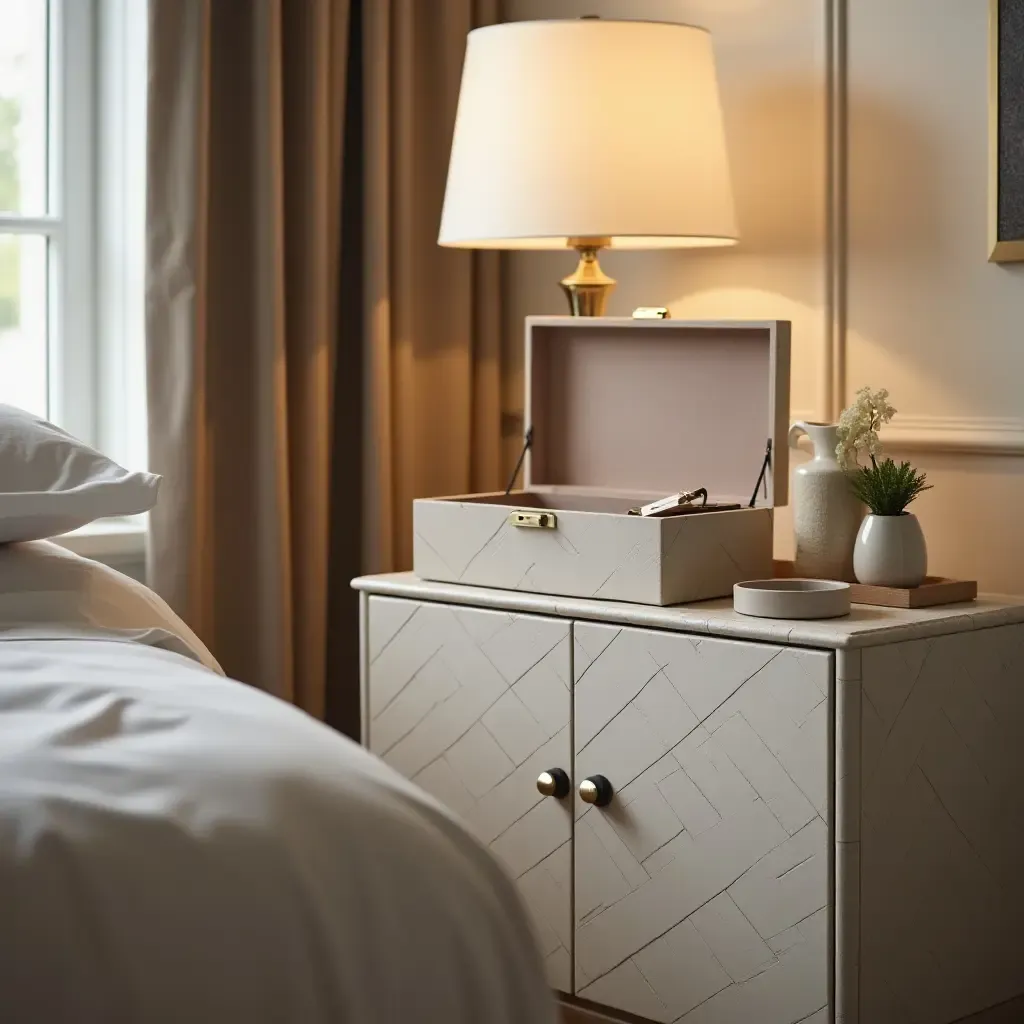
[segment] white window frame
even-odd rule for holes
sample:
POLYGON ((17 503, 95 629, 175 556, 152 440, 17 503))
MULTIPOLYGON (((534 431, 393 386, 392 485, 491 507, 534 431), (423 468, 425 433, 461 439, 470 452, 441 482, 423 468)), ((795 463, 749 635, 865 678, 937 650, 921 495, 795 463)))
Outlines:
POLYGON ((146 468, 148 452, 146 422, 145 317, 146 120, 147 116, 148 5, 144 0, 95 0, 97 72, 94 76, 97 150, 94 200, 97 279, 94 284, 96 301, 94 363, 96 377, 93 422, 97 446, 118 462, 133 469, 146 468))
MULTIPOLYGON (((0 233, 44 236, 48 242, 47 383, 49 414, 67 430, 130 468, 145 468, 147 451, 145 426, 144 265, 145 178, 138 156, 145 146, 148 5, 142 0, 48 0, 49 38, 47 215, 0 214, 0 233)), ((105 520, 61 539, 68 547, 95 558, 139 557, 143 554, 145 526, 141 516, 122 521, 105 520)))
POLYGON ((45 215, 0 214, 0 233, 43 236, 48 242, 47 381, 49 412, 70 432, 93 444, 98 440, 95 419, 96 344, 95 313, 96 275, 93 254, 94 224, 94 163, 95 113, 93 76, 95 61, 95 0, 49 0, 47 211, 45 215))

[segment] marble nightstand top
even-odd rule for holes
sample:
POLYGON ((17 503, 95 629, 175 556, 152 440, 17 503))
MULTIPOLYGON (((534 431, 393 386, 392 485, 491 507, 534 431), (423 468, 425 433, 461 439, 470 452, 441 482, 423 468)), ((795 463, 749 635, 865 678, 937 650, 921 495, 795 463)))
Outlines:
POLYGON ((566 597, 421 580, 410 572, 359 577, 352 584, 355 589, 373 594, 583 620, 836 649, 858 648, 1024 622, 1024 598, 982 595, 976 601, 924 609, 901 609, 856 605, 848 616, 830 620, 775 620, 746 617, 735 612, 730 598, 692 604, 662 607, 590 599, 566 597))

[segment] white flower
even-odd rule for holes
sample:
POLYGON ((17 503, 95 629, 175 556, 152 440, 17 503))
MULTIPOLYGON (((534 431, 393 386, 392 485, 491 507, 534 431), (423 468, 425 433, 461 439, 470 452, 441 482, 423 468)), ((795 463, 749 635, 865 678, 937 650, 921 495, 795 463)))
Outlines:
POLYGON ((836 450, 836 455, 841 467, 848 470, 856 469, 859 465, 858 458, 863 451, 874 461, 883 452, 878 433, 879 428, 892 419, 896 411, 888 402, 889 393, 885 388, 874 392, 869 387, 863 387, 857 393, 853 405, 843 410, 839 420, 837 435, 839 439, 836 450))

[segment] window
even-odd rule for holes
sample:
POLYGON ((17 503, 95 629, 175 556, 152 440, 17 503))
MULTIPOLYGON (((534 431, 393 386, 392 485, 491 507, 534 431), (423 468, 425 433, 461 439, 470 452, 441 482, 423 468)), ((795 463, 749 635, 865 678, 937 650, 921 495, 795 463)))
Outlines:
POLYGON ((50 312, 50 244, 63 234, 61 220, 53 214, 59 206, 59 197, 50 193, 55 180, 50 165, 55 146, 51 145, 49 125, 57 120, 50 117, 50 21, 47 5, 33 0, 0 0, 0 21, 5 30, 0 36, 0 217, 0 362, 0 399, 45 414, 48 408, 50 312))
POLYGON ((145 466, 144 282, 146 4, 137 0, 0 0, 0 401, 41 413, 135 469, 145 466))

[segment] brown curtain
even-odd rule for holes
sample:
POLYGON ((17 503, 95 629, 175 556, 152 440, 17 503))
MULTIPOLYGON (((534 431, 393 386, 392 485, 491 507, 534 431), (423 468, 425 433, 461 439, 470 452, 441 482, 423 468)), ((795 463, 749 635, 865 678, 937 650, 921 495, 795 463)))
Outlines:
POLYGON ((373 0, 365 5, 364 39, 366 104, 365 164, 366 168, 367 451, 365 489, 367 568, 379 571, 412 567, 412 498, 503 488, 501 387, 504 358, 499 254, 439 249, 437 236, 467 33, 473 28, 499 21, 499 0, 373 0))
POLYGON ((356 607, 347 583, 361 567, 402 568, 411 562, 411 497, 495 487, 502 484, 500 289, 497 257, 437 249, 436 237, 466 33, 498 12, 479 0, 150 0, 147 329, 151 467, 165 478, 151 523, 149 580, 208 644, 230 674, 274 693, 353 732, 358 722, 356 607))
POLYGON ((147 327, 151 464, 166 479, 151 524, 149 579, 209 645, 231 674, 294 701, 315 714, 325 714, 331 502, 332 422, 338 328, 338 285, 343 226, 340 217, 349 0, 233 2, 229 0, 153 0, 150 9, 150 55, 147 327))

